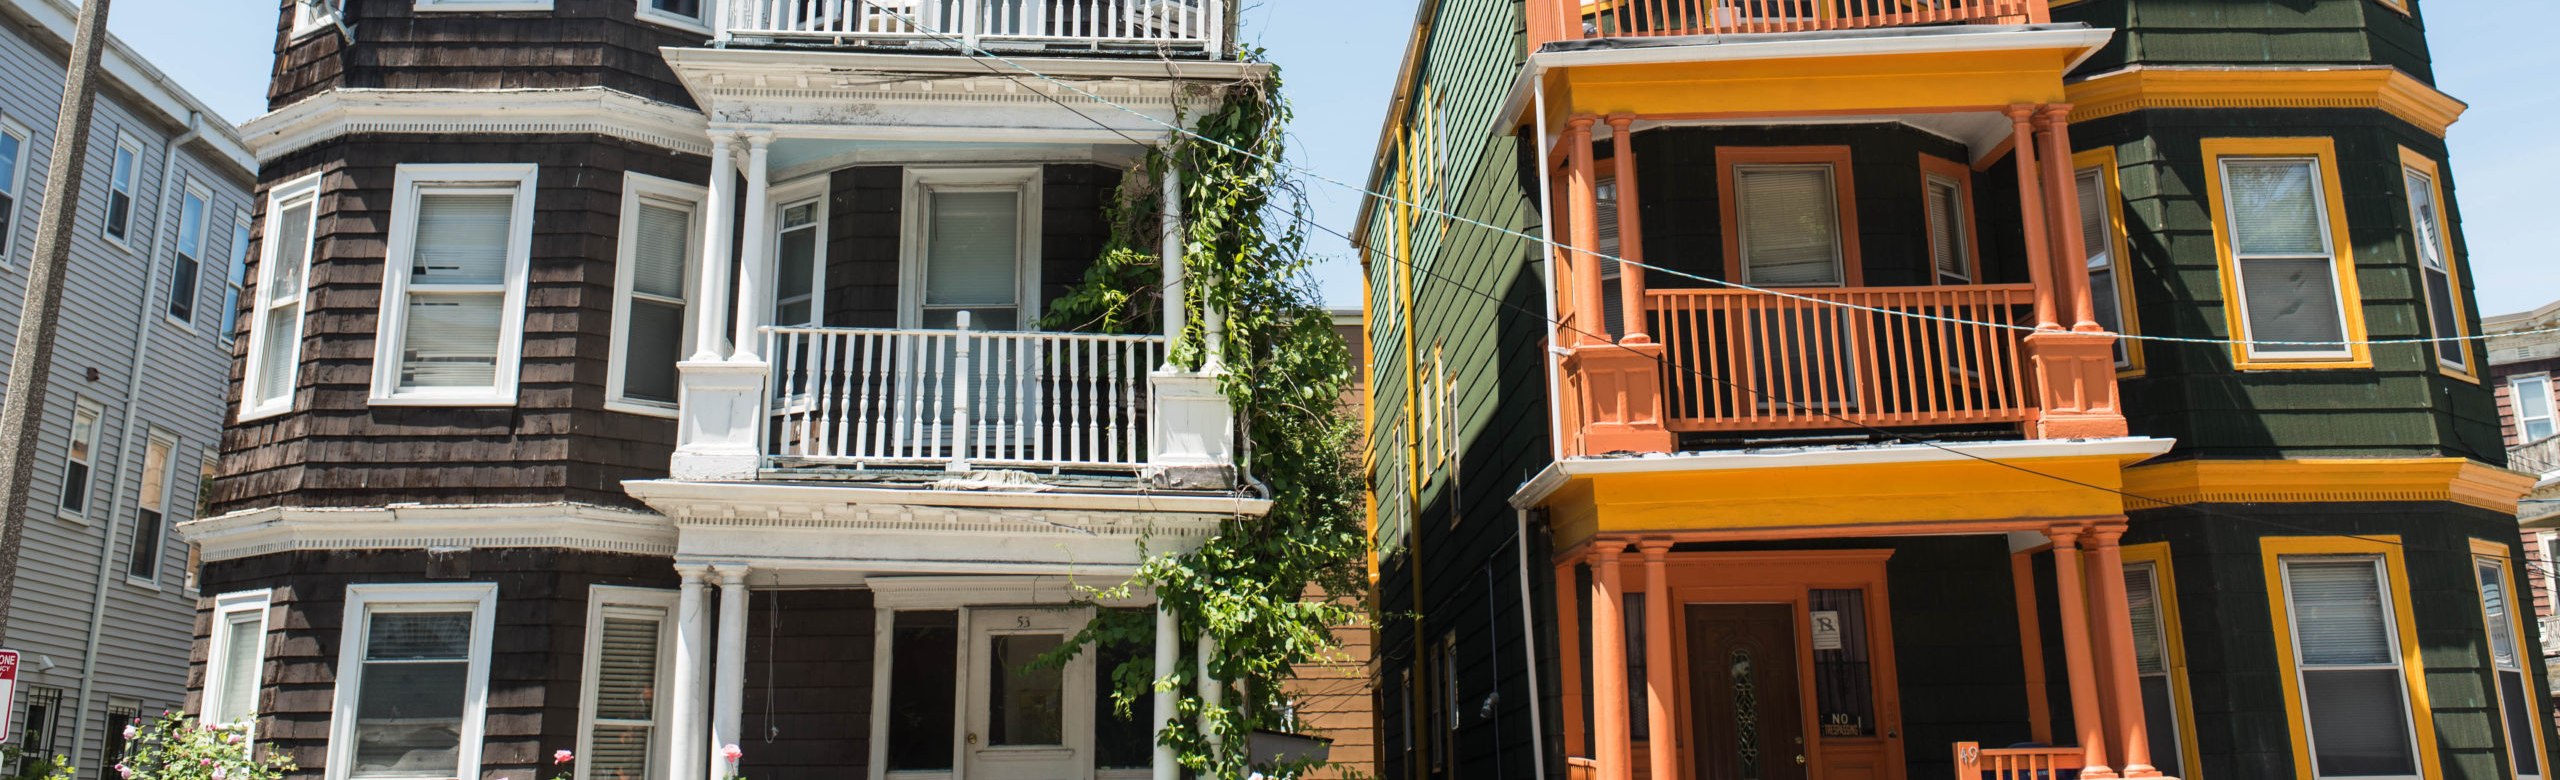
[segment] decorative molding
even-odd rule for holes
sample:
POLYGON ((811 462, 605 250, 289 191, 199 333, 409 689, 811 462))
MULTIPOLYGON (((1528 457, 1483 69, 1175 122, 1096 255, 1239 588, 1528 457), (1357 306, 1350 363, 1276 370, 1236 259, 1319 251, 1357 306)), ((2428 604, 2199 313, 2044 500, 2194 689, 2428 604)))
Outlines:
POLYGON ((2323 108, 2380 109, 2442 138, 2468 105, 2397 69, 2387 66, 2307 68, 2172 68, 2137 66, 2066 84, 2067 100, 2074 105, 2069 121, 2080 122, 2149 109, 2288 109, 2323 108))
POLYGON ((2233 461, 2191 460, 2130 468, 2124 473, 2124 492, 2150 500, 2126 498, 2127 510, 2155 509, 2182 503, 2352 503, 2386 501, 2417 502, 2452 502, 2508 514, 2516 512, 2519 499, 2533 487, 2533 477, 2461 458, 2414 458, 2406 459, 2318 459, 2233 461))
POLYGON ((564 548, 589 551, 651 555, 674 555, 677 530, 667 518, 649 512, 570 503, 479 505, 409 505, 380 508, 262 508, 178 523, 174 530, 200 546, 203 561, 221 561, 280 552, 311 550, 402 550, 440 548, 564 548))
POLYGON ((604 88, 487 90, 443 89, 339 89, 312 96, 243 124, 239 131, 261 163, 345 135, 364 133, 429 134, 601 134, 690 154, 708 155, 707 122, 701 112, 604 88))

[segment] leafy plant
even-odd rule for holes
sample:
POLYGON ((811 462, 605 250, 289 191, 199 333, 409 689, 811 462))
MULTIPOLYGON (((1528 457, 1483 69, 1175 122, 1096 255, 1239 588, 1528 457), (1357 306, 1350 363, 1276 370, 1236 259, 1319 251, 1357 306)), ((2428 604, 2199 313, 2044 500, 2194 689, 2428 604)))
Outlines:
POLYGON ((194 716, 165 711, 159 718, 148 721, 137 719, 125 728, 126 754, 113 770, 124 780, 280 780, 284 773, 297 768, 288 754, 271 745, 262 751, 247 738, 253 718, 248 717, 226 724, 200 724, 194 716))
MULTIPOLYGON (((1160 686, 1178 692, 1177 717, 1159 737, 1185 767, 1205 778, 1294 777, 1322 763, 1250 767, 1247 747, 1253 730, 1291 727, 1282 684, 1296 666, 1339 652, 1331 628, 1354 620, 1366 583, 1367 540, 1360 513, 1361 477, 1349 454, 1359 428, 1340 400, 1351 379, 1348 350, 1322 306, 1305 251, 1305 198, 1279 166, 1290 112, 1276 69, 1267 79, 1222 85, 1222 103, 1191 125, 1208 140, 1186 137, 1130 173, 1111 209, 1112 239, 1098 264, 1050 316, 1048 325, 1124 332, 1150 328, 1166 303, 1157 290, 1159 224, 1148 207, 1166 165, 1179 168, 1184 216, 1184 298, 1191 311, 1223 311, 1223 329, 1213 335, 1203 317, 1191 317, 1172 348, 1175 364, 1197 370, 1214 354, 1225 369, 1221 385, 1235 412, 1242 445, 1237 473, 1273 503, 1265 517, 1230 517, 1197 551, 1152 555, 1117 596, 1143 586, 1180 615, 1183 639, 1209 638, 1209 675, 1229 690, 1215 707, 1202 695, 1195 667, 1155 671, 1149 652, 1106 673, 1116 710, 1127 715, 1160 686)), ((1046 661, 1062 664, 1086 646, 1145 644, 1153 639, 1154 618, 1143 611, 1098 610, 1096 619, 1046 661)))
POLYGON ((0 762, 15 767, 15 771, 1 776, 9 780, 73 780, 74 770, 71 762, 65 756, 32 757, 19 745, 0 746, 0 762))

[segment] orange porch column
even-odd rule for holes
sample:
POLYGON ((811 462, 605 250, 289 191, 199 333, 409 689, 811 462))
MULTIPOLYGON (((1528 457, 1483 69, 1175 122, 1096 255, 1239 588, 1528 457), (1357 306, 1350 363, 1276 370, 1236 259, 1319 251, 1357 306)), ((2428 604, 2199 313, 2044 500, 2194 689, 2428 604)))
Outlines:
POLYGON ((2084 768, 2080 777, 2096 779, 2117 777, 2108 765, 2102 714, 2099 707, 2099 683, 2092 655, 2091 636, 2077 542, 2083 530, 2076 526, 2057 526, 2046 531, 2054 544, 2059 608, 2075 728, 2084 754, 2084 768))
MULTIPOLYGON (((1586 115, 1572 117, 1564 142, 1570 159, 1567 184, 1571 215, 1566 221, 1571 249, 1562 253, 1572 258, 1569 274, 1559 273, 1559 298, 1571 300, 1571 350, 1561 366, 1573 379, 1568 384, 1578 390, 1576 443, 1567 447, 1576 454, 1595 455, 1616 452, 1669 452, 1676 449, 1678 437, 1664 426, 1663 345, 1646 340, 1615 343, 1606 334, 1603 300, 1611 291, 1605 289, 1597 251, 1599 238, 1596 166, 1590 129, 1596 118, 1586 115)), ((1620 216, 1622 226, 1632 215, 1622 200, 1620 216)), ((1630 323, 1642 316, 1638 308, 1627 312, 1630 323)), ((1629 192, 1631 181, 1621 181, 1621 196, 1629 192)), ((1622 234, 1622 251, 1631 244, 1622 234)), ((1621 156, 1621 171, 1630 164, 1621 156)))
POLYGON ((1601 264, 1595 253, 1599 246, 1597 180, 1591 129, 1596 120, 1593 116, 1575 116, 1569 119, 1565 142, 1569 154, 1568 187, 1571 215, 1567 222, 1572 258, 1574 322, 1573 345, 1582 346, 1606 342, 1601 264))
POLYGON ((2055 280, 2068 304, 2072 331, 2088 333, 2103 332, 2104 328, 2095 322, 2087 265, 2080 257, 2084 246, 2077 198, 2076 173, 2071 164, 2072 154, 2067 127, 2070 104, 2045 105, 2037 114, 2035 123, 2044 142, 2043 156, 2054 256, 2055 280))
POLYGON ((1674 780, 1678 779, 1679 734, 1674 725, 1673 707, 1672 614, 1678 606, 1670 594, 1667 577, 1667 554, 1672 545, 1667 539, 1642 542, 1645 567, 1647 648, 1646 682, 1649 720, 1649 776, 1655 780, 1674 780))
POLYGON ((1621 344, 1649 344, 1649 316, 1645 298, 1645 269, 1641 267, 1643 241, 1637 194, 1636 162, 1632 144, 1631 125, 1635 117, 1629 114, 1611 114, 1607 119, 1613 134, 1618 227, 1619 231, 1620 285, 1624 315, 1624 332, 1621 344))
POLYGON ((1579 683, 1584 661, 1582 649, 1586 638, 1581 632, 1580 605, 1581 595, 1576 592, 1573 561, 1569 559, 1556 566, 1555 597, 1558 614, 1558 647, 1564 733, 1564 751, 1570 756, 1586 759, 1597 754, 1589 748, 1582 718, 1582 702, 1587 694, 1579 683))
POLYGON ((2096 637, 2109 647, 2105 676, 2110 684, 2122 749, 2121 777, 2158 777, 2161 773, 2150 764, 2147 727, 2139 683, 2119 539, 2126 528, 2122 525, 2101 525, 2089 534, 2092 542, 2091 581, 2095 585, 2096 637))
POLYGON ((2129 427, 2118 406, 2113 347, 2116 336, 2095 323, 2086 265, 2081 261, 2076 186, 2070 164, 2065 105, 2041 106, 2010 106, 2030 269, 2036 285, 2037 332, 2025 336, 2026 352, 2036 371, 2036 417, 2028 425, 2028 434, 2040 439, 2106 438, 2126 436, 2129 427), (2044 153, 2039 166, 2032 125, 2043 128, 2044 153), (2074 323, 2071 330, 2063 330, 2058 317, 2067 317, 2074 323), (2040 166, 2047 170, 2041 177, 2033 171, 2040 166))
POLYGON ((2037 169, 2032 118, 2035 112, 2035 106, 2021 104, 2008 107, 2007 113, 2013 123, 2012 157, 2016 172, 2030 276, 2035 289, 2034 317, 2038 330, 2057 330, 2061 327, 2056 318, 2050 256, 2040 180, 2037 169))
POLYGON ((1626 665, 1621 558, 1626 543, 1617 541, 1599 540, 1593 541, 1593 692, 1594 750, 1600 771, 1599 780, 1628 780, 1632 778, 1628 688, 1626 665))

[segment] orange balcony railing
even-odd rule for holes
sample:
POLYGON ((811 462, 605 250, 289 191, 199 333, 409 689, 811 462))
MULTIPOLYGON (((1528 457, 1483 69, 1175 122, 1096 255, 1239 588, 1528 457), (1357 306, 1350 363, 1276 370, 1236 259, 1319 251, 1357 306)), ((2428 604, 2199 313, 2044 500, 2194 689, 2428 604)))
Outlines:
POLYGON ((2048 21, 2047 0, 1600 0, 1532 0, 1532 48, 1547 41, 1591 37, 1629 37, 1845 30, 1964 23, 2023 23, 2048 21))
POLYGON ((2013 423, 2031 420, 2037 411, 2023 331, 2002 326, 2032 327, 2033 284, 2006 284, 1969 286, 1790 289, 1794 297, 1732 289, 1657 289, 1647 291, 1655 339, 1662 344, 1666 363, 1663 425, 1671 430, 1703 432, 2013 423))
POLYGON ((2080 770, 2085 764, 2084 749, 2076 747, 2051 747, 1994 749, 1981 747, 1976 743, 1965 742, 1954 745, 1957 780, 2057 780, 2062 772, 2080 770))

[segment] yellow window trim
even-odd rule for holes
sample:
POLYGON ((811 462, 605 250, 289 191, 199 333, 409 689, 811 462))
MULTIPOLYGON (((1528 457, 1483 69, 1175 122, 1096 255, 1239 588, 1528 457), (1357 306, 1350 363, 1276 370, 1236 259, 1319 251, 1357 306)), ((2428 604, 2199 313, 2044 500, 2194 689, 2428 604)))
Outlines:
POLYGON ((2412 608, 2411 589, 2398 535, 2370 535, 2357 537, 2331 536, 2267 537, 2261 539, 2265 592, 2273 621, 2275 649, 2284 671, 2282 681, 2293 760, 2299 780, 2317 779, 2312 762, 2298 668, 2283 577, 2282 558, 2339 555, 2373 555, 2384 561, 2400 655, 2411 728, 2414 733, 2420 778, 2442 778, 2432 714, 2412 608))
POLYGON ((2180 751, 2183 780, 2197 780, 2201 774, 2201 763, 2192 698, 2183 648, 2182 622, 2179 616, 2174 573, 2171 564, 2170 544, 2165 542, 2121 546, 2120 551, 2124 564, 2147 563, 2152 565, 2164 632, 2165 651, 2180 734, 2180 751))
POLYGON ((2368 345, 2351 344, 2346 358, 2325 357, 2301 359, 2250 357, 2245 341, 2248 333, 2232 237, 2222 191, 2222 161, 2239 158, 2316 158, 2330 237, 2330 249, 2346 341, 2365 341, 2365 321, 2341 187, 2334 141, 2324 137, 2310 138, 2214 138, 2201 141, 2213 235, 2220 271, 2222 306, 2232 343, 2230 349, 2234 367, 2240 370, 2369 368, 2373 366, 2368 345))
MULTIPOLYGON (((2110 255, 2114 269, 2122 335, 2137 335, 2141 333, 2129 271, 2129 233, 2125 220, 2118 158, 2112 145, 2075 153, 2072 161, 2075 178, 2079 170, 2093 168, 2098 169, 2111 227, 2110 255)), ((2118 369, 2119 378, 2142 376, 2145 372, 2145 351, 2141 341, 2126 341, 2128 366, 2118 369)))
MULTIPOLYGON (((2450 276, 2448 293, 2454 313, 2456 336, 2470 336, 2469 313, 2463 296, 2464 266, 2456 256, 2451 238, 2452 227, 2446 211, 2440 167, 2436 161, 2415 150, 2403 146, 2398 149, 2401 166, 2426 176, 2430 187, 2438 229, 2439 252, 2444 259, 2450 276)), ((2425 351, 2425 359, 2445 375, 2475 384, 2480 384, 2475 344, 2467 340, 2461 343, 2463 369, 2458 370, 2445 367, 2437 358, 2432 345, 2420 345, 2425 351)), ((2412 256, 2411 261, 2418 266, 2419 297, 2425 298, 2423 259, 2412 256)), ((2411 227, 2412 242, 2419 240, 2414 223, 2411 227)), ((2429 332, 2431 337, 2440 337, 2448 335, 2429 332)))
MULTIPOLYGON (((2520 604, 2527 612, 2533 607, 2529 593, 2520 601, 2514 573, 2526 563, 2520 549, 2486 539, 2472 538, 2468 542, 2474 556, 2496 559, 2500 564, 2500 587, 2506 595, 2511 635, 2516 639, 2520 665, 2525 676, 2526 697, 2543 699, 2524 703, 2527 711, 2536 716, 2528 719, 2535 742, 2534 751, 2542 770, 2541 777, 2552 777, 2553 771, 2549 766, 2546 731, 2550 727, 2548 695, 2547 686, 2535 684, 2534 671, 2527 657, 2523 619, 2518 610, 2520 604)), ((2499 712, 2498 732, 2505 733, 2504 712, 2499 712)), ((2510 744, 2509 771, 2514 769, 2513 748, 2510 744)), ((2504 691, 2492 680, 2492 691, 2504 691)), ((2484 631, 2488 628, 2483 607, 2484 631)))

